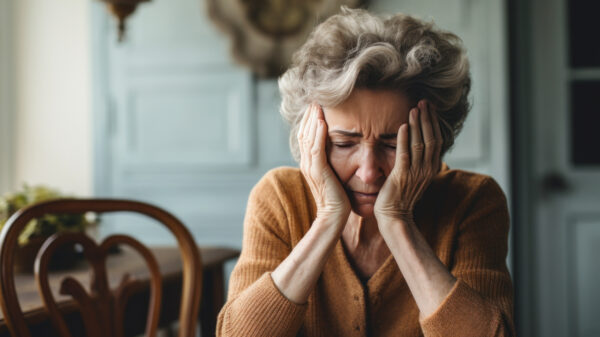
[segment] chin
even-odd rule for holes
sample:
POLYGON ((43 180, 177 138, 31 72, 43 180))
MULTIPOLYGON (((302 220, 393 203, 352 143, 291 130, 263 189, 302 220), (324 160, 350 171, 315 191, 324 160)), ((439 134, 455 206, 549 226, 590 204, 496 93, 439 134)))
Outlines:
POLYGON ((358 205, 352 205, 352 211, 356 214, 364 218, 370 218, 374 217, 374 205, 372 204, 360 204, 358 205))

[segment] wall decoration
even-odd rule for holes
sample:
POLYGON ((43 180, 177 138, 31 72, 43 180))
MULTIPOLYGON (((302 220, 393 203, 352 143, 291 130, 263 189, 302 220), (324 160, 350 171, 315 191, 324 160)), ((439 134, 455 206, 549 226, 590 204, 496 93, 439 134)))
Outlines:
POLYGON ((209 16, 217 26, 226 32, 232 38, 232 52, 235 60, 249 67, 254 73, 264 78, 272 78, 281 75, 289 65, 293 52, 302 45, 311 31, 316 25, 335 13, 339 12, 342 5, 354 8, 364 5, 365 0, 207 0, 209 16))
POLYGON ((100 0, 107 3, 107 7, 113 16, 117 19, 118 23, 118 41, 122 42, 124 39, 126 27, 125 22, 127 17, 129 17, 136 9, 138 4, 144 2, 151 1, 149 0, 100 0))

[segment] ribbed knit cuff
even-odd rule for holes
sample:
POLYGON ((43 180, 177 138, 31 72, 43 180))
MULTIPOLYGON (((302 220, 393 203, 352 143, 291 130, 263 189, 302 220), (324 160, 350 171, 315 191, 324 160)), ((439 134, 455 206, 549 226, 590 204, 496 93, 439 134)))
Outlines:
POLYGON ((243 303, 243 307, 239 307, 233 302, 233 307, 228 310, 227 329, 232 332, 237 336, 296 336, 297 332, 302 324, 307 307, 307 304, 300 305, 290 301, 280 292, 272 280, 271 273, 267 273, 262 276, 240 295, 242 297, 236 299, 235 302, 243 303))
POLYGON ((471 336, 482 337, 489 336, 493 329, 498 324, 493 321, 499 319, 498 315, 495 315, 493 310, 479 294, 471 288, 463 281, 458 279, 451 291, 434 313, 425 318, 420 318, 420 323, 425 337, 444 337, 459 336, 464 337, 471 336))

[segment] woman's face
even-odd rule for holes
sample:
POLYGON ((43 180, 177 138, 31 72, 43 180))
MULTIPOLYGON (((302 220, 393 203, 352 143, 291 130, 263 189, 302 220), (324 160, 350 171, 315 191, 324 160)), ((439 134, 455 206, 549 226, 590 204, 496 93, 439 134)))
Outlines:
POLYGON ((385 180, 393 168, 395 161, 397 134, 399 127, 404 123, 408 123, 409 112, 412 107, 407 96, 397 91, 361 89, 355 89, 346 101, 337 106, 323 109, 328 127, 328 145, 327 149, 329 162, 339 178, 348 196, 354 212, 363 217, 372 217, 374 205, 377 195, 385 180))

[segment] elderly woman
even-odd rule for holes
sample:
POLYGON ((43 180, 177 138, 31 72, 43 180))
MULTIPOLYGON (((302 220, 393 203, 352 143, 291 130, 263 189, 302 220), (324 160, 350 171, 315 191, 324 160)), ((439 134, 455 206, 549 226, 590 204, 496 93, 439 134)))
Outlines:
POLYGON ((449 168, 442 160, 461 128, 469 110, 468 95, 470 88, 469 65, 459 37, 402 13, 383 20, 363 10, 343 9, 340 15, 333 16, 317 27, 303 47, 295 54, 293 66, 278 80, 282 97, 281 113, 291 125, 291 148, 301 168, 277 168, 266 174, 252 191, 248 203, 241 256, 231 276, 228 301, 220 313, 217 330, 218 336, 510 336, 514 335, 511 279, 505 264, 509 223, 506 199, 500 187, 491 177, 449 168))

